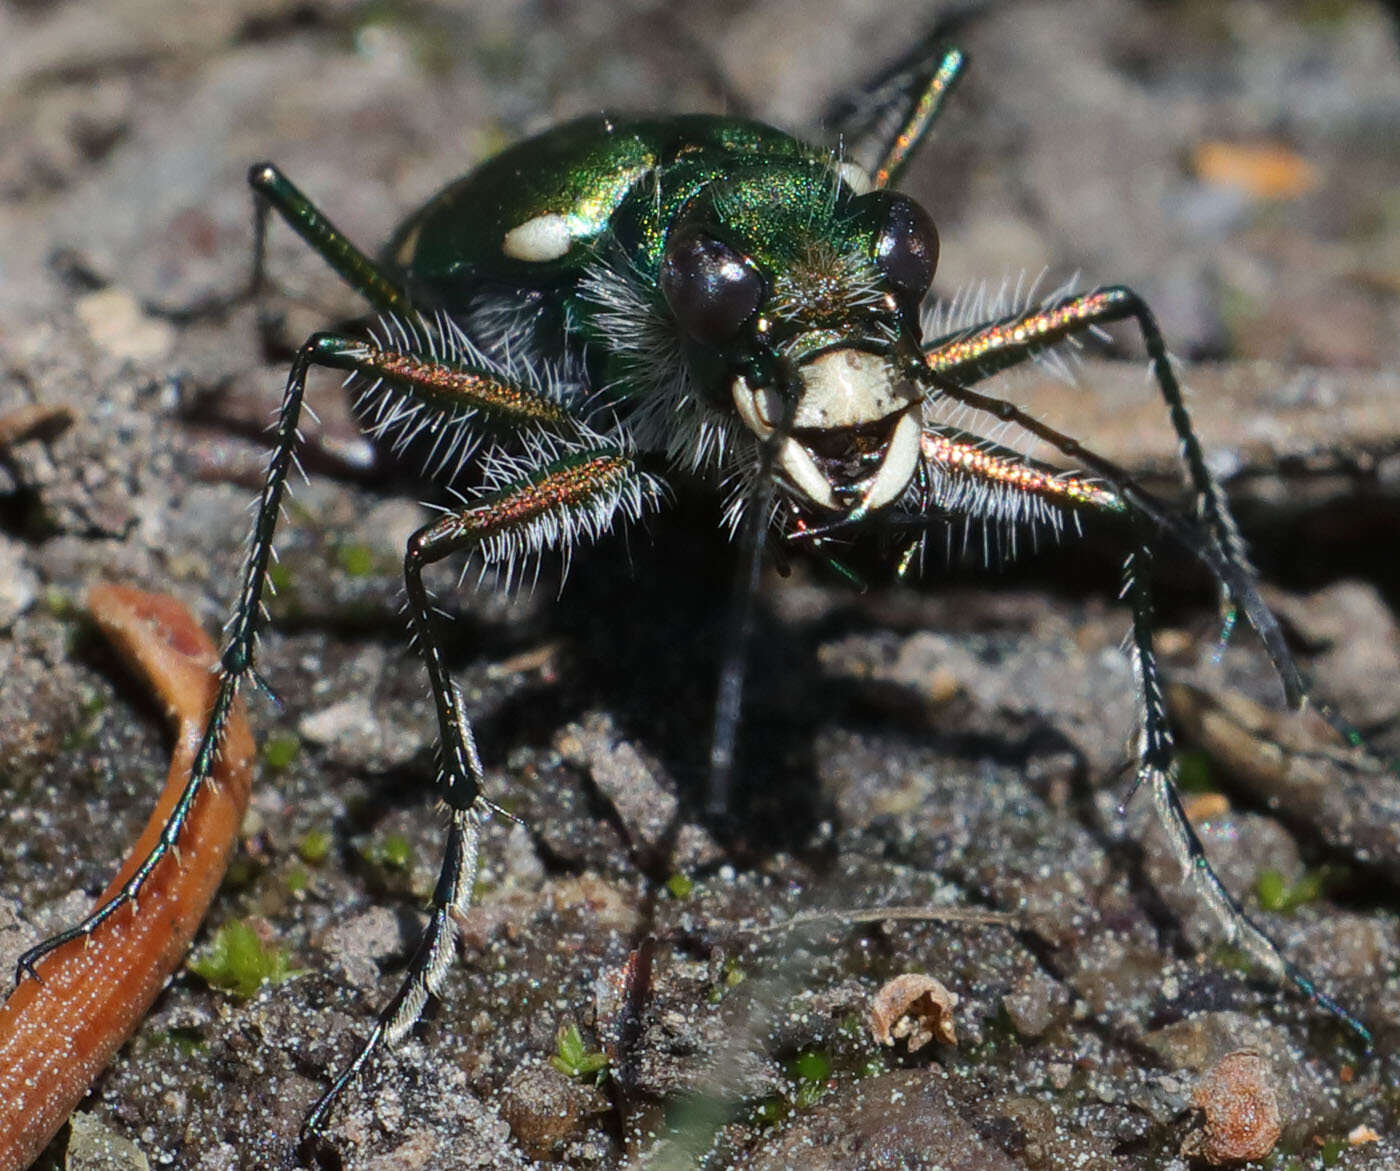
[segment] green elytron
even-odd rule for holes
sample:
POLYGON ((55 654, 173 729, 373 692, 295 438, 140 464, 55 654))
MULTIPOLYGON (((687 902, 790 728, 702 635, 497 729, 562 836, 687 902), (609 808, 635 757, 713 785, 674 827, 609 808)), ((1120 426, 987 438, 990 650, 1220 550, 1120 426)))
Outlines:
MULTIPOLYGON (((310 367, 348 371, 372 433, 428 458, 428 475, 449 484, 469 467, 473 490, 410 538, 403 566, 413 634, 427 669, 440 730, 437 793, 452 813, 430 917, 401 988, 358 1053, 307 1118, 309 1134, 377 1047, 404 1034, 442 983, 453 953, 453 917, 471 898, 480 820, 490 811, 470 719, 443 661, 423 569, 453 554, 472 553, 515 574, 545 550, 563 551, 662 506, 667 475, 701 477, 723 494, 750 588, 766 549, 803 545, 828 558, 852 528, 882 526, 906 536, 900 572, 915 564, 928 531, 974 521, 1006 529, 1060 523, 1082 511, 1124 514, 1136 535, 1126 569, 1142 714, 1137 783, 1147 783, 1180 857, 1235 940, 1370 1042, 1365 1029, 1282 956, 1217 880, 1175 794, 1172 740, 1151 636, 1150 548, 1164 533, 1211 569, 1225 597, 1258 631, 1295 705, 1308 693, 1264 603, 1223 495, 1209 473, 1153 315, 1130 289, 1110 286, 1026 306, 996 320, 933 329, 926 302, 938 258, 938 236, 927 212, 891 188, 965 63, 955 50, 895 72, 865 94, 836 154, 755 122, 710 116, 581 119, 511 148, 444 190, 401 226, 377 262, 359 251, 270 163, 250 172, 259 207, 258 266, 267 210, 278 212, 380 315, 369 334, 317 333, 299 349, 288 379, 246 569, 223 654, 221 689, 186 792, 155 851, 113 903, 21 959, 22 973, 49 947, 90 930, 137 893, 159 857, 176 846, 193 795, 208 776, 235 693, 254 673, 260 606, 310 367), (1196 507, 1192 518, 1168 509, 1111 463, 972 384, 1115 319, 1136 322, 1180 444, 1196 507), (966 429, 979 421, 1059 450, 1085 470, 1067 474, 966 429)), ((730 776, 744 662, 741 614, 723 666, 712 747, 712 798, 721 805, 730 776)))

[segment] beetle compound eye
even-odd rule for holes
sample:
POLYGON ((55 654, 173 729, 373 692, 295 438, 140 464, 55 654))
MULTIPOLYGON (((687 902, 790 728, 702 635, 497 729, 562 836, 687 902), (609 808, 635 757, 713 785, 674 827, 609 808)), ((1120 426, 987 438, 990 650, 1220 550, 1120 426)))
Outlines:
POLYGON ((729 341, 756 311, 764 295, 764 281, 739 252, 713 237, 695 232, 684 236, 669 245, 662 265, 660 280, 662 292, 683 328, 694 339, 711 345, 729 341))
POLYGON ((889 201, 885 222, 876 246, 875 258, 881 270, 898 292, 920 298, 929 290, 937 264, 939 248, 937 230, 929 214, 916 203, 904 196, 892 196, 889 201))

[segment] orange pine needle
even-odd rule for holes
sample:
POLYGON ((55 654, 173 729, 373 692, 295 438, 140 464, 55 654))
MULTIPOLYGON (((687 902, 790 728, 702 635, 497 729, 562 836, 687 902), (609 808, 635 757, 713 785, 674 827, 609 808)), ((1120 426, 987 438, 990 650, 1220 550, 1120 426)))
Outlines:
MULTIPOLYGON (((74 939, 37 962, 39 980, 23 978, 0 1009, 0 1171, 20 1171, 37 1157, 137 1025, 184 956, 226 871, 249 798, 254 745, 240 702, 232 711, 211 785, 206 783, 195 801, 179 841, 179 855, 163 858, 140 892, 137 910, 122 907, 87 939, 74 939)), ((88 608, 99 627, 151 686, 176 728, 176 743, 165 789, 143 832, 98 903, 110 899, 151 850, 186 781, 217 686, 214 645, 184 606, 171 597, 115 585, 98 585, 89 593, 88 608)))

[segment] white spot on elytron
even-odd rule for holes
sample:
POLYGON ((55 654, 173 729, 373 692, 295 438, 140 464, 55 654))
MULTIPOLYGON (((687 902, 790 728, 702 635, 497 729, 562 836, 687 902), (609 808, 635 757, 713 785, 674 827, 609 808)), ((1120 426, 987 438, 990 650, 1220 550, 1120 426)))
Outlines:
POLYGON ((874 183, 868 172, 862 167, 852 161, 844 161, 836 165, 836 171, 840 179, 858 195, 865 195, 874 189, 874 183))
POLYGON ((573 243, 573 237, 567 219, 556 213, 547 213, 532 218, 507 231, 502 242, 502 251, 509 258, 529 262, 540 263, 559 259, 566 255, 573 243))
POLYGON ((910 383, 895 380, 886 359, 864 351, 844 348, 827 352, 801 367, 804 391, 798 402, 792 425, 796 428, 826 429, 863 425, 884 418, 918 400, 920 394, 910 383))

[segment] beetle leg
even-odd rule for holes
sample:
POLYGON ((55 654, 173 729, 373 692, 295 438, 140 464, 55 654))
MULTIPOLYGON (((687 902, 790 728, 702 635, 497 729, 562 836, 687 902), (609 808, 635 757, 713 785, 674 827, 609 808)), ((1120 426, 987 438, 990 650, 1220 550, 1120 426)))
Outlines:
POLYGON ((470 721, 444 659, 434 621, 432 599, 423 581, 423 569, 458 552, 480 552, 488 562, 509 561, 550 546, 566 550, 572 539, 605 531, 619 514, 634 515, 657 494, 654 483, 617 447, 580 449, 544 462, 514 483, 420 528, 409 541, 404 560, 404 576, 412 631, 428 675, 439 728, 437 792, 451 813, 446 852, 432 901, 429 921, 397 993, 383 1010, 366 1041, 313 1108, 303 1127, 303 1138, 313 1137, 321 1128, 336 1099, 381 1045, 399 1040, 416 1021, 429 996, 438 994, 451 961, 456 916, 469 906, 476 867, 479 823, 491 808, 481 795, 484 773, 470 721))
POLYGON ((16 984, 27 975, 39 980, 35 965, 45 956, 73 939, 89 937, 123 905, 135 908, 140 891, 163 857, 172 853, 178 854, 178 839, 194 805, 201 787, 207 780, 211 783, 236 698, 238 679, 226 675, 221 678, 205 731, 195 754, 188 779, 166 819, 161 833, 154 846, 117 892, 77 924, 45 939, 19 956, 16 962, 16 984))
POLYGON ((1298 710, 1309 703, 1353 748, 1366 746, 1360 732, 1329 704, 1317 698, 1290 651, 1276 617, 1261 598, 1252 566, 1224 550, 1215 532, 1176 512, 1146 490, 1128 472, 1083 446, 1079 441, 1044 423, 1009 402, 956 383, 928 367, 909 369, 911 379, 929 378, 934 391, 1015 426, 1075 460, 1112 489, 1125 508, 1168 534, 1209 570, 1232 605, 1237 606, 1261 640, 1282 685, 1288 705, 1298 710))
POLYGON ((1149 533, 1163 529, 1199 558, 1225 587, 1236 593, 1247 617, 1261 635, 1290 694, 1307 695, 1304 682, 1283 641, 1272 613, 1264 606, 1251 579, 1245 577, 1199 524, 1173 513, 1114 465, 1012 407, 963 388, 946 388, 939 379, 939 389, 958 389, 959 400, 1018 424, 1080 460, 1105 482, 1059 473, 996 444, 930 427, 923 436, 923 457, 931 479, 924 516, 911 518, 917 527, 950 515, 1001 517, 1014 523, 1056 519, 1054 515, 1084 511, 1129 517, 1137 540, 1125 569, 1125 595, 1133 612, 1130 645, 1139 687, 1140 726, 1136 788, 1146 782, 1177 859, 1194 880, 1231 939, 1240 942, 1275 975, 1287 979, 1311 1001, 1337 1017, 1370 1049, 1371 1035, 1352 1014, 1318 988, 1306 974, 1289 962, 1222 885, 1183 809, 1175 787, 1174 747, 1158 663, 1153 649, 1149 533))
POLYGON ((259 299, 266 282, 266 243, 270 211, 275 213, 290 227, 356 292, 378 311, 404 314, 413 310, 410 299, 402 284, 349 240, 274 163, 262 162, 251 167, 247 178, 253 193, 253 249, 247 283, 230 293, 218 294, 181 307, 149 302, 144 305, 147 313, 180 323, 219 316, 248 301, 259 299))
POLYGON ((915 99, 885 141, 872 180, 876 188, 889 187, 895 183, 916 151, 930 132, 948 95, 966 67, 967 57, 958 49, 950 49, 943 53, 932 73, 921 73, 911 95, 915 99))
POLYGON ((1141 539, 1125 566, 1125 593, 1132 610, 1131 649, 1139 689, 1140 721, 1137 774, 1130 795, 1146 783, 1177 861, 1221 923, 1228 942, 1242 946, 1248 954, 1278 978, 1287 979, 1309 1000, 1331 1013, 1356 1034, 1369 1052, 1372 1042, 1371 1033, 1351 1013, 1317 987, 1311 978, 1285 957, 1276 943, 1254 922, 1218 877, 1181 803, 1175 780, 1175 749, 1166 710, 1162 681, 1152 643, 1151 550, 1141 539))
POLYGON ((464 364, 450 365, 379 346, 360 338, 320 332, 303 344, 293 362, 274 427, 274 442, 256 512, 242 584, 221 654, 219 687, 185 788, 170 812, 158 841, 118 893, 78 924, 39 943, 18 958, 16 979, 35 974, 36 961, 65 942, 91 933, 122 906, 135 903, 144 884, 162 858, 174 851, 200 788, 213 774, 237 691, 247 678, 259 683, 255 667, 257 628, 263 614, 262 600, 289 471, 294 463, 307 375, 314 365, 379 379, 426 406, 448 415, 456 411, 517 428, 548 424, 564 430, 572 421, 561 406, 526 386, 514 384, 493 371, 464 364))
POLYGON ((1226 558, 1245 576, 1254 577, 1243 541, 1220 486, 1208 468, 1154 314, 1134 291, 1123 286, 1110 286, 1056 300, 1041 307, 971 327, 925 344, 925 362, 931 371, 953 383, 972 383, 1032 358, 1068 338, 1112 322, 1131 319, 1138 324, 1151 364, 1151 371, 1169 411, 1200 515, 1226 558))
POLYGON ((250 167, 248 180, 255 196, 255 245, 252 287, 255 292, 261 283, 265 243, 267 208, 273 210, 353 289, 379 312, 406 313, 412 308, 407 292, 376 263, 358 248, 271 162, 261 162, 250 167))
POLYGON ((841 139, 842 148, 858 158, 869 151, 871 185, 876 188, 892 186, 932 129, 946 99, 967 65, 967 57, 957 48, 939 48, 944 32, 939 28, 923 40, 918 47, 868 83, 829 104, 824 121, 841 139))
POLYGON ((314 359, 319 335, 303 346, 291 368, 274 429, 274 443, 257 508, 241 591, 227 630, 227 641, 219 660, 220 683, 184 789, 169 813, 157 842, 119 891, 80 923, 39 943, 18 958, 16 980, 28 973, 38 978, 33 966, 40 958, 69 940, 90 934, 121 907, 135 904, 143 886, 162 858, 178 849, 178 840, 202 785, 211 778, 239 687, 246 678, 256 678, 253 665, 257 623, 262 611, 262 594, 272 553, 272 540, 280 515, 287 474, 294 461, 307 372, 314 359))
POLYGON ((275 443, 258 506, 244 579, 221 662, 224 673, 236 680, 251 673, 262 597, 287 475, 293 462, 306 378, 312 366, 344 371, 352 375, 375 379, 402 392, 405 398, 441 415, 477 416, 501 427, 527 428, 533 424, 567 425, 572 420, 559 404, 486 368, 447 363, 352 336, 317 332, 302 345, 294 358, 275 430, 275 443))
POLYGON ((456 932, 456 916, 469 906, 477 869, 479 828, 482 812, 471 806, 452 810, 444 856, 430 907, 429 919, 417 944, 404 982, 380 1014, 366 1041, 313 1106, 302 1125, 301 1136, 303 1143, 320 1133, 332 1106, 382 1044, 394 1044, 403 1037, 419 1017, 429 997, 438 993, 452 959, 456 932))
POLYGON ((746 506, 736 574, 726 625, 711 740, 706 811, 714 818, 729 812, 730 792, 750 647, 755 623, 757 598, 767 533, 771 520, 774 485, 767 466, 771 465, 771 447, 766 445, 763 452, 764 467, 752 489, 746 506))

